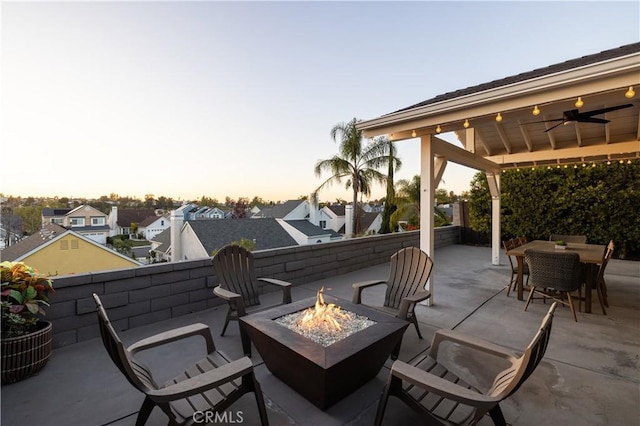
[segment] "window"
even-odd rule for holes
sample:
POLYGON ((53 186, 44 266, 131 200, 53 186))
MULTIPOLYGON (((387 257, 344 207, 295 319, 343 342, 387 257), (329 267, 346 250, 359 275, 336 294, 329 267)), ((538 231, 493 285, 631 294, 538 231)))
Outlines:
POLYGON ((76 227, 85 226, 85 218, 83 217, 71 217, 69 220, 72 227, 76 227))
POLYGON ((62 218, 52 218, 51 217, 50 222, 55 224, 62 225, 64 223, 64 219, 62 218))
POLYGON ((79 247, 79 240, 77 239, 72 239, 71 242, 71 249, 78 249, 79 247))
POLYGON ((164 220, 161 220, 161 226, 164 226, 164 220))
POLYGON ((319 220, 319 225, 322 229, 326 229, 326 221, 322 220, 320 222, 319 220))
POLYGON ((64 241, 60 241, 60 249, 63 250, 68 250, 68 241, 66 240, 62 240, 64 241))
POLYGON ((104 226, 106 222, 104 217, 91 217, 91 225, 94 226, 104 226))

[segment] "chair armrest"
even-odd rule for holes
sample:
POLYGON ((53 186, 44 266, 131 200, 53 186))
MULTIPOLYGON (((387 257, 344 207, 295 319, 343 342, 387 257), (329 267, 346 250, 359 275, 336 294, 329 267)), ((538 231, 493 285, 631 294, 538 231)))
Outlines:
POLYGON ((363 289, 373 286, 383 284, 387 284, 387 280, 371 280, 369 281, 365 281, 352 284, 353 290, 352 303, 357 304, 361 304, 361 294, 363 289))
POLYGON ((215 348, 209 327, 201 323, 196 323, 157 334, 141 340, 128 347, 128 350, 133 354, 138 352, 182 339, 200 335, 205 339, 207 349, 207 353, 212 353, 215 349, 215 348))
POLYGON ((234 306, 236 310, 239 317, 246 315, 246 309, 241 295, 225 289, 219 284, 213 291, 215 295, 227 301, 230 305, 234 306))
POLYGON ((248 357, 244 357, 181 382, 167 386, 161 389, 155 390, 151 390, 146 394, 157 402, 167 402, 185 398, 194 395, 199 394, 208 390, 222 385, 245 375, 251 372, 254 366, 248 357))
POLYGON ((258 280, 266 283, 278 286, 282 289, 283 293, 283 303, 287 304, 291 302, 291 288, 292 284, 288 282, 272 278, 265 278, 259 277, 258 280))
POLYGON ((428 291, 419 291, 414 294, 406 297, 402 299, 399 308, 398 318, 406 320, 411 307, 415 306, 415 304, 427 299, 431 297, 431 293, 428 291))
POLYGON ((410 383, 415 386, 451 400, 474 407, 483 408, 490 408, 501 400, 498 398, 488 396, 446 380, 413 366, 401 361, 395 361, 391 368, 391 374, 396 377, 410 383))
POLYGON ((453 342, 469 348, 502 358, 512 363, 518 360, 517 359, 513 352, 503 347, 473 336, 451 330, 437 330, 433 337, 432 343, 429 354, 432 358, 437 359, 437 354, 440 343, 446 341, 453 342))

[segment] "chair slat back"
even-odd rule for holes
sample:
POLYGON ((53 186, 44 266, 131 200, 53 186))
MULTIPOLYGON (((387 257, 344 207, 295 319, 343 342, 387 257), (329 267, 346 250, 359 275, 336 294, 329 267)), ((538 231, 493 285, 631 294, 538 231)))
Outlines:
POLYGON ((433 261, 425 252, 416 247, 408 247, 398 251, 391 256, 390 265, 390 273, 387 290, 385 296, 384 306, 398 309, 402 299, 419 291, 424 291, 433 267, 433 261))
POLYGON ((219 250, 215 255, 212 260, 213 265, 220 283, 223 288, 238 294, 242 295, 245 307, 260 305, 258 290, 257 279, 255 275, 253 254, 244 248, 234 245, 228 245, 219 250))
POLYGON ((94 302, 96 303, 100 332, 103 344, 112 361, 133 386, 143 392, 157 388, 156 384, 152 379, 150 370, 145 366, 134 359, 119 338, 112 325, 98 295, 93 293, 94 302))
POLYGON ((613 254, 615 247, 615 246, 612 239, 608 245, 606 250, 605 251, 600 267, 598 271, 597 279, 596 283, 599 282, 604 279, 604 275, 606 267, 613 254))
POLYGON ((491 388, 486 394, 503 399, 508 397, 518 390, 520 386, 524 383, 537 367, 545 354, 548 344, 550 336, 554 312, 557 306, 557 302, 554 302, 543 319, 539 330, 528 345, 523 354, 513 366, 501 372, 497 375, 491 388))
MULTIPOLYGON (((514 239, 510 239, 508 240, 503 240, 502 243, 505 253, 517 247, 516 246, 514 239)), ((507 258, 509 262, 512 269, 513 271, 514 267, 514 264, 512 258, 512 256, 508 255, 507 254, 507 258)))
POLYGON ((526 262, 530 273, 529 278, 532 285, 543 288, 552 288, 563 291, 572 291, 577 289, 581 284, 581 274, 582 270, 578 253, 572 252, 560 253, 562 252, 550 252, 538 250, 528 249, 524 253, 526 262))

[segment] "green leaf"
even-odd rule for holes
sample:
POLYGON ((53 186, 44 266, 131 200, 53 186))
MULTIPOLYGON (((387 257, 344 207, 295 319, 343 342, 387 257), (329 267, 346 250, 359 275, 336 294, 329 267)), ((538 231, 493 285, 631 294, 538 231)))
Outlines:
POLYGON ((9 297, 14 299, 15 300, 20 304, 24 303, 24 299, 22 295, 23 294, 16 290, 10 290, 9 295, 9 297))
POLYGON ((25 291, 25 296, 26 300, 30 300, 34 299, 37 295, 37 291, 35 288, 30 286, 31 287, 27 287, 25 291))
POLYGON ((31 313, 35 315, 36 314, 39 312, 40 308, 37 303, 26 303, 25 305, 29 311, 31 313))

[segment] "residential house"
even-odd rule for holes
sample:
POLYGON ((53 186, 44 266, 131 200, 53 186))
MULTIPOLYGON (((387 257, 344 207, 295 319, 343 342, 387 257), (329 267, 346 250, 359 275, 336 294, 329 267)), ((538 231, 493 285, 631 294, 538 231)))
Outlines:
POLYGON ((256 214, 250 217, 255 218, 273 218, 287 220, 297 220, 309 218, 310 208, 310 203, 306 200, 289 200, 283 203, 265 206, 256 214))
POLYGON ((107 248, 94 240, 71 229, 50 223, 46 225, 38 232, 1 251, 0 256, 2 260, 13 261, 21 261, 33 267, 43 274, 52 275, 63 275, 129 268, 142 265, 141 263, 113 250, 107 248))
POLYGON ((360 229, 362 229, 361 234, 366 235, 377 234, 380 230, 382 222, 382 214, 376 211, 368 212, 361 211, 360 222, 360 229))
POLYGON ((276 219, 281 226, 294 238, 299 245, 314 244, 339 240, 343 239, 342 235, 330 229, 326 230, 318 226, 314 225, 309 221, 305 219, 295 220, 288 220, 276 219))
POLYGON ((110 236, 121 235, 130 235, 132 223, 137 224, 138 228, 148 217, 157 217, 156 213, 154 209, 120 209, 116 206, 113 206, 108 216, 108 224, 110 228, 110 236))
POLYGON ((197 217, 197 219, 224 219, 227 214, 222 210, 216 207, 211 207, 213 208, 206 207, 206 210, 197 217))
POLYGON ((67 208, 50 208, 46 207, 41 209, 42 227, 50 223, 54 223, 60 225, 64 225, 64 217, 73 209, 67 208))
POLYGON ((72 229, 75 232, 93 240, 98 243, 105 245, 111 229, 107 223, 108 216, 99 210, 89 205, 80 205, 65 214, 62 226, 72 229))
POLYGON ((151 241, 157 235, 170 227, 170 222, 169 215, 164 215, 160 216, 150 216, 148 217, 138 224, 138 233, 143 235, 144 239, 151 241))
POLYGON ((334 205, 324 206, 319 212, 319 226, 324 229, 330 229, 336 232, 344 234, 345 220, 345 205, 334 205))

